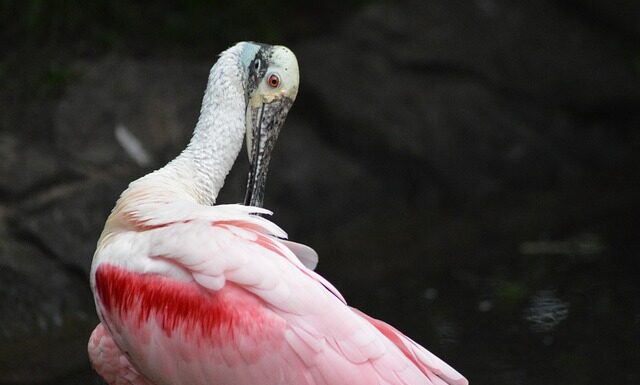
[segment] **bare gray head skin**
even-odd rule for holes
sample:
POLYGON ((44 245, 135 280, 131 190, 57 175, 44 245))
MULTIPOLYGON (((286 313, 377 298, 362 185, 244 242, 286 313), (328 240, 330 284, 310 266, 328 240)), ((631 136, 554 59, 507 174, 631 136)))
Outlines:
POLYGON ((297 60, 292 51, 283 46, 273 46, 257 43, 247 43, 243 50, 242 61, 248 71, 246 82, 246 142, 250 165, 244 204, 261 207, 263 203, 266 180, 271 153, 287 115, 297 95, 299 83, 299 73, 297 60))

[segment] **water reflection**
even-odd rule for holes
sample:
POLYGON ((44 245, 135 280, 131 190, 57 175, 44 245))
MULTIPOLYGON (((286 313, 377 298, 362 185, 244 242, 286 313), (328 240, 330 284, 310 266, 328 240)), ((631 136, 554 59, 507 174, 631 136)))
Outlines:
POLYGON ((535 293, 531 300, 530 306, 525 310, 524 317, 530 324, 530 329, 535 332, 550 332, 555 330, 556 326, 566 319, 569 314, 569 304, 559 299, 556 295, 554 290, 542 290, 535 293))

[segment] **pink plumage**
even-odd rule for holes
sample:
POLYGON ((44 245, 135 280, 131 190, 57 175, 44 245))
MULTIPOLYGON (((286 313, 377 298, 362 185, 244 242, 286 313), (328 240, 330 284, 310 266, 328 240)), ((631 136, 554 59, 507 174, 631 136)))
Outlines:
POLYGON ((405 384, 467 384, 466 380, 449 366, 390 326, 347 306, 318 275, 304 266, 286 246, 268 232, 271 223, 262 218, 249 214, 250 209, 242 206, 217 206, 209 211, 211 221, 189 220, 112 236, 109 247, 103 247, 99 263, 94 265, 93 281, 97 304, 103 323, 98 326, 90 342, 91 359, 97 371, 111 384, 126 384, 116 373, 127 373, 130 384, 216 384, 239 385, 259 383, 263 385, 290 384, 326 385, 405 384), (147 254, 127 258, 118 254, 120 241, 130 248, 133 242, 144 244, 147 254), (214 219, 216 211, 220 211, 221 220, 214 219))
POLYGON ((270 150, 297 91, 299 79, 296 57, 285 47, 243 42, 225 51, 211 70, 200 117, 189 146, 168 165, 131 183, 121 196, 106 223, 95 252, 91 272, 91 284, 100 321, 89 341, 89 356, 97 372, 111 385, 407 385, 467 385, 466 379, 448 365, 392 327, 349 307, 337 289, 314 271, 318 256, 309 247, 285 240, 286 232, 258 214, 271 214, 267 209, 241 205, 212 205, 246 137, 253 167, 249 177, 248 202, 261 205, 270 150), (264 83, 274 75, 279 83, 264 83))

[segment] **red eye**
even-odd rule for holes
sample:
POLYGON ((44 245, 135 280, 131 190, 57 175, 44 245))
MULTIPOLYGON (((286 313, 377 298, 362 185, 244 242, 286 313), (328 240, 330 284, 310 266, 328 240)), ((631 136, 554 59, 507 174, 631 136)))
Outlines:
POLYGON ((268 79, 268 83, 272 88, 276 88, 278 87, 280 83, 280 79, 277 75, 273 74, 271 74, 268 79))

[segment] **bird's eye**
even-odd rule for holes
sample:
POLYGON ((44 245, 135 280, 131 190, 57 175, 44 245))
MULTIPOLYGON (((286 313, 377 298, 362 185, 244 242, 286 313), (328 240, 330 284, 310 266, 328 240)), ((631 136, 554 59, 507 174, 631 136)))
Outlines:
POLYGON ((254 64, 254 68, 257 72, 259 70, 260 66, 260 60, 255 60, 254 64))
POLYGON ((268 83, 270 87, 275 88, 277 88, 280 84, 280 79, 277 75, 273 74, 271 74, 268 79, 268 83))

